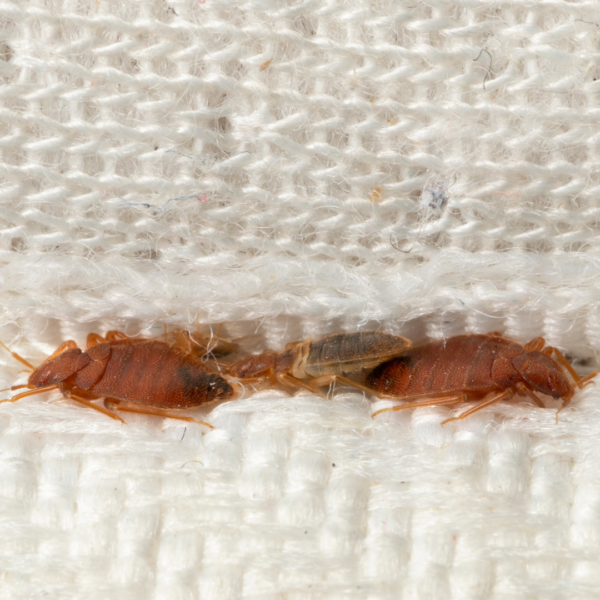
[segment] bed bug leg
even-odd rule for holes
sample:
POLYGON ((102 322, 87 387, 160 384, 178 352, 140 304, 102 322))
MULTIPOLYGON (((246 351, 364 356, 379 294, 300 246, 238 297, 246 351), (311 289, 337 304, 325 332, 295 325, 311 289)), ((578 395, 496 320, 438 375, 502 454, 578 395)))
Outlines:
POLYGON ((581 388, 588 384, 599 372, 592 373, 583 378, 578 375, 562 353, 557 348, 548 346, 543 351, 544 354, 550 357, 554 355, 557 360, 564 366, 573 378, 577 386, 581 388))
POLYGON ((128 336, 122 332, 114 330, 111 330, 107 332, 106 336, 105 336, 107 341, 111 342, 115 341, 119 341, 133 339, 128 336))
POLYGON ((545 407, 541 400, 523 383, 519 382, 515 386, 518 391, 522 394, 526 395, 531 398, 536 405, 540 408, 545 408, 545 407))
POLYGON ((78 347, 75 341, 69 339, 59 346, 55 352, 45 359, 44 364, 51 361, 67 350, 74 349, 78 347))
POLYGON ((577 382, 577 386, 581 388, 591 384, 595 385, 595 381, 591 380, 598 375, 598 372, 594 372, 581 379, 577 382))
POLYGON ((527 352, 538 351, 542 351, 546 343, 545 339, 542 337, 536 337, 528 343, 523 346, 527 352))
POLYGON ((382 396, 377 392, 370 388, 341 375, 329 374, 310 380, 309 383, 317 388, 333 384, 338 382, 340 383, 356 389, 370 395, 374 395, 381 398, 382 396))
POLYGON ((448 395, 448 392, 444 392, 435 397, 429 396, 430 399, 403 404, 392 407, 379 410, 371 415, 373 419, 378 415, 385 412, 396 412, 402 410, 419 408, 423 407, 436 406, 463 402, 467 400, 467 396, 463 393, 448 395))
POLYGON ((169 411, 156 408, 151 408, 131 402, 127 402, 112 398, 104 398, 104 405, 109 409, 113 408, 117 410, 153 416, 157 416, 181 420, 188 422, 198 423, 207 427, 210 429, 214 429, 214 427, 206 422, 195 419, 191 417, 175 414, 169 411))
POLYGON ((549 346, 544 348, 542 352, 545 356, 552 357, 553 354, 557 360, 565 367, 572 377, 577 384, 581 379, 574 369, 564 356, 558 349, 554 347, 549 346))
POLYGON ((490 405, 505 400, 507 400, 514 396, 515 392, 512 388, 503 392, 482 400, 473 407, 462 413, 458 416, 447 419, 440 424, 444 425, 452 421, 461 420, 490 405))
MULTIPOLYGON (((579 378, 576 380, 576 384, 580 389, 590 384, 595 385, 595 381, 591 381, 599 372, 594 372, 583 378, 579 378)), ((568 406, 571 402, 571 398, 564 399, 561 407, 557 410, 556 415, 556 423, 558 424, 559 421, 558 414, 568 406)))
POLYGON ((292 376, 285 373, 277 373, 276 376, 278 382, 285 386, 294 388, 299 389, 305 389, 315 394, 320 396, 325 399, 328 398, 314 386, 309 382, 298 379, 292 376))
POLYGON ((107 339, 104 338, 98 334, 94 333, 89 333, 86 340, 86 349, 91 348, 91 347, 102 343, 106 343, 107 339))
POLYGON ((117 420, 124 424, 126 423, 120 416, 115 413, 92 402, 88 399, 83 397, 83 390, 80 391, 80 393, 75 393, 69 390, 64 390, 63 393, 65 397, 72 400, 84 405, 85 406, 93 409, 112 418, 112 419, 117 420))

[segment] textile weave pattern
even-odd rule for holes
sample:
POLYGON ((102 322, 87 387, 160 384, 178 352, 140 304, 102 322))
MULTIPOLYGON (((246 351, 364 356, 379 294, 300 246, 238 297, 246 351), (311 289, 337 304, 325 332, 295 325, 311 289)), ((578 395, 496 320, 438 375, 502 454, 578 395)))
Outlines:
MULTIPOLYGON (((68 338, 84 345, 86 333, 117 328, 133 335, 159 334, 164 323, 182 327, 226 323, 226 334, 243 338, 246 351, 283 348, 286 343, 335 332, 382 328, 409 337, 416 344, 467 332, 498 331, 522 343, 540 335, 565 352, 580 372, 594 370, 600 345, 599 120, 600 9, 597 2, 324 0, 243 2, 236 0, 13 0, 0 3, 0 339, 36 365, 68 338)), ((592 385, 577 394, 557 425, 554 412, 516 399, 442 428, 451 408, 434 408, 370 417, 383 403, 338 388, 327 401, 303 392, 291 400, 279 390, 246 391, 243 399, 199 412, 215 430, 128 414, 126 427, 52 395, 0 405, 0 599, 36 597, 235 599, 597 598, 600 588, 597 440, 599 391, 592 385)), ((0 387, 24 381, 19 364, 8 353, 0 354, 0 387)))

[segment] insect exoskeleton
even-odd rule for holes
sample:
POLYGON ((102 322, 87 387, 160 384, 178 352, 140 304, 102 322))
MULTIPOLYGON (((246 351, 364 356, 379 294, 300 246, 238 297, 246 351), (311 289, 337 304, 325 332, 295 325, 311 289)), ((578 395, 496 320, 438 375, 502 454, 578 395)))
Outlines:
POLYGON ((28 389, 2 402, 14 402, 27 396, 53 390, 60 390, 64 396, 118 420, 123 421, 112 409, 197 422, 212 428, 209 424, 171 411, 197 408, 217 401, 233 399, 239 395, 239 386, 227 382, 224 378, 210 370, 202 359, 190 350, 190 337, 187 331, 176 330, 158 338, 150 339, 128 337, 119 331, 110 331, 103 337, 94 333, 89 334, 85 350, 80 349, 73 340, 65 342, 37 368, 2 344, 18 360, 32 370, 27 384, 14 386, 10 390, 28 389), (98 399, 104 399, 104 407, 94 403, 98 399))
POLYGON ((227 356, 237 351, 239 347, 237 340, 233 340, 219 335, 223 326, 219 325, 214 332, 212 327, 208 327, 204 330, 199 326, 193 331, 177 328, 167 331, 158 338, 166 343, 176 346, 187 352, 196 356, 204 361, 227 356))
POLYGON ((562 354, 555 348, 546 345, 543 337, 536 338, 524 346, 501 336, 497 333, 483 334, 462 335, 424 345, 410 350, 401 356, 379 365, 367 378, 367 384, 379 397, 403 400, 404 404, 376 411, 372 417, 384 412, 404 410, 427 406, 455 404, 469 400, 478 400, 477 404, 456 417, 446 419, 444 423, 464 418, 494 403, 510 399, 515 395, 528 396, 540 407, 544 406, 535 391, 563 401, 557 414, 569 404, 577 388, 582 388, 598 373, 593 373, 582 379, 577 374, 562 354))
POLYGON ((231 376, 246 381, 266 381, 272 384, 280 383, 293 388, 304 388, 323 396, 317 388, 339 381, 368 393, 373 391, 344 375, 355 375, 366 369, 371 369, 381 363, 406 352, 411 346, 410 340, 400 336, 381 331, 366 331, 331 335, 315 340, 307 340, 290 344, 281 352, 268 352, 246 357, 226 367, 225 372, 231 376))

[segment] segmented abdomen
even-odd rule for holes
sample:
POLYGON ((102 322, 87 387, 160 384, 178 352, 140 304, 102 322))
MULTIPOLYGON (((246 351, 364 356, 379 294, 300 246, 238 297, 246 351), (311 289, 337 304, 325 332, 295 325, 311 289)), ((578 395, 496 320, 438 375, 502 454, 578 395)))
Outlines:
POLYGON ((333 373, 337 374, 354 373, 364 369, 371 368, 392 357, 397 356, 407 351, 410 346, 410 341, 403 337, 380 331, 365 331, 352 333, 334 334, 310 343, 308 354, 304 368, 309 376, 316 376, 333 373))
POLYGON ((197 406, 218 399, 230 399, 234 393, 230 385, 221 377, 210 372, 201 361, 192 355, 184 353, 164 343, 150 340, 137 343, 110 343, 111 351, 104 373, 89 389, 93 394, 131 401, 164 408, 184 408, 197 406))
POLYGON ((377 367, 367 378, 367 385, 375 390, 385 394, 403 396, 459 390, 464 390, 485 392, 493 390, 496 386, 492 377, 492 366, 500 352, 519 353, 523 351, 519 345, 500 337, 485 335, 463 335, 432 343, 410 350, 402 356, 391 360, 377 367))

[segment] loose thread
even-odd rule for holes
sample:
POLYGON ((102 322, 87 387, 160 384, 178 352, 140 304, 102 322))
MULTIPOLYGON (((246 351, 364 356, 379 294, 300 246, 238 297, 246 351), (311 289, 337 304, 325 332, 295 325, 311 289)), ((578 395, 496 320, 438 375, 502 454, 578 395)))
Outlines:
POLYGON ((405 253, 410 253, 412 250, 414 246, 414 243, 409 250, 404 250, 398 247, 392 240, 392 238, 393 234, 390 234, 390 243, 392 246, 394 248, 400 252, 405 253))
POLYGON ((486 52, 490 58, 490 63, 485 78, 484 76, 483 85, 483 89, 485 92, 485 83, 490 76, 492 64, 492 56, 489 51, 485 49, 481 49, 481 50, 477 58, 473 59, 474 62, 479 60, 483 52, 486 52))
MULTIPOLYGON (((200 196, 198 195, 190 195, 190 196, 170 198, 167 201, 160 212, 165 212, 169 203, 173 201, 176 202, 183 201, 191 199, 196 199, 203 204, 207 202, 209 196, 205 195, 200 196)), ((154 208, 158 209, 159 206, 147 203, 143 203, 129 202, 123 197, 118 196, 116 197, 124 201, 124 202, 118 206, 142 206, 148 208, 154 208)))

